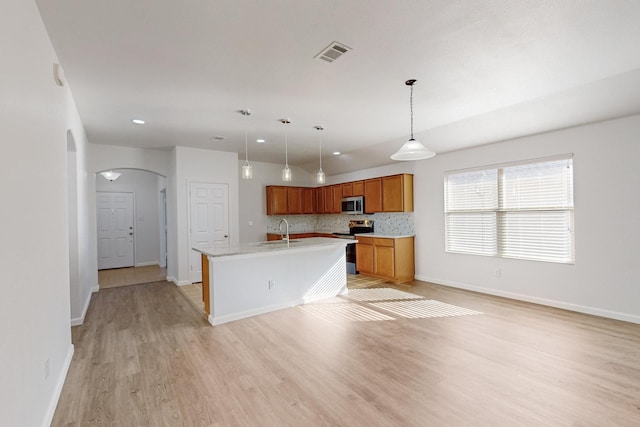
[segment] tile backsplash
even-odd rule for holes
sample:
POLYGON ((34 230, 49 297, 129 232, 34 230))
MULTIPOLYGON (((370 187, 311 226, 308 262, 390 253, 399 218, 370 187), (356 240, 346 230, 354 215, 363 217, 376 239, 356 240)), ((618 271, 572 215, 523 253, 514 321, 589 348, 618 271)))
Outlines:
POLYGON ((365 219, 369 219, 374 221, 374 229, 376 233, 392 235, 410 235, 414 234, 414 212, 407 213, 378 213, 370 215, 355 215, 333 214, 309 215, 267 216, 267 233, 273 232, 277 233, 280 220, 285 217, 289 223, 289 229, 290 233, 312 232, 314 231, 323 232, 348 232, 348 224, 350 220, 365 219))

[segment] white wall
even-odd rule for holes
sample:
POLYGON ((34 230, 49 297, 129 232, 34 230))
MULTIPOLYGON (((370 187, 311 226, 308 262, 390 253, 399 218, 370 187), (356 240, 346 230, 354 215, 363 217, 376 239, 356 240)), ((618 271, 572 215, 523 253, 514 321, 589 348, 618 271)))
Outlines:
POLYGON ((415 165, 420 163, 418 162, 408 162, 404 161, 402 162, 395 162, 382 166, 373 168, 365 169, 358 171, 335 175, 327 177, 327 184, 334 184, 373 178, 398 174, 404 173, 413 174, 415 169, 415 165))
POLYGON ((562 130, 515 140, 444 154, 416 163, 414 175, 416 246, 416 274, 418 279, 566 308, 583 312, 640 323, 640 282, 638 264, 640 257, 640 222, 637 215, 640 210, 640 175, 636 164, 640 156, 640 115, 627 118, 562 130), (571 265, 444 253, 443 176, 445 171, 526 159, 533 159, 563 153, 574 153, 575 217, 575 264, 571 265), (501 277, 495 277, 494 271, 501 268, 501 277))
POLYGON ((100 175, 96 175, 96 192, 126 192, 133 193, 135 214, 134 222, 135 244, 135 266, 155 265, 159 264, 160 249, 159 228, 159 186, 165 187, 158 182, 167 180, 154 173, 135 169, 113 169, 122 174, 116 181, 109 181, 100 175))
POLYGON ((163 176, 168 176, 168 171, 171 152, 167 150, 147 149, 98 144, 89 144, 89 168, 90 172, 95 173, 108 170, 124 168, 145 170, 157 173, 163 176))
MULTIPOLYGON (((0 269, 3 275, 3 294, 0 304, 0 426, 36 426, 49 424, 73 351, 70 333, 70 310, 67 160, 67 130, 80 128, 68 87, 55 86, 52 76, 52 65, 57 59, 34 1, 6 0, 0 15, 0 50, 2 54, 2 78, 0 82, 0 139, 3 145, 3 154, 0 158, 0 191, 3 201, 0 218, 5 227, 2 233, 0 249, 0 269), (45 377, 45 365, 48 360, 48 377, 45 377)), ((75 137, 81 144, 83 132, 79 132, 75 137)))
POLYGON ((69 255, 71 307, 71 325, 78 325, 82 324, 90 303, 91 293, 98 290, 97 273, 97 258, 91 256, 93 250, 92 243, 95 236, 95 229, 92 225, 89 215, 90 210, 88 204, 94 197, 94 193, 92 189, 93 177, 87 173, 87 138, 79 118, 78 113, 70 93, 67 99, 67 120, 69 127, 67 134, 68 141, 72 141, 75 147, 75 152, 68 152, 68 169, 69 207, 69 225, 76 228, 70 230, 70 251, 69 255))
POLYGON ((170 207, 168 211, 169 239, 168 243, 169 251, 169 260, 167 268, 167 278, 178 284, 189 284, 189 254, 191 250, 189 246, 188 188, 190 182, 201 182, 223 184, 229 185, 229 239, 231 245, 237 245, 239 241, 239 215, 238 162, 237 153, 232 153, 190 148, 178 146, 171 151, 171 168, 175 165, 175 175, 171 169, 167 184, 167 202, 170 207))

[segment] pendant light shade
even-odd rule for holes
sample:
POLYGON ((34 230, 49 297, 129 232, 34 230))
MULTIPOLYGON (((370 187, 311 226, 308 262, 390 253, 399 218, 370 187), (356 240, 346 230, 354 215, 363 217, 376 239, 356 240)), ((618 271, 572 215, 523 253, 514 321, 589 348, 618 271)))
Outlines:
POLYGON ((253 177, 252 170, 252 166, 246 161, 244 165, 242 167, 242 178, 245 179, 252 179, 253 177))
MULTIPOLYGON (((316 175, 316 183, 319 184, 324 184, 326 181, 326 177, 324 172, 322 168, 322 141, 321 132, 319 135, 319 169, 316 175)), ((321 126, 315 126, 316 130, 320 131, 324 130, 323 126, 319 125, 321 126)))
POLYGON ((109 171, 101 172, 100 174, 106 179, 109 181, 114 181, 119 178, 122 174, 120 173, 114 172, 111 170, 109 171))
POLYGON ((417 82, 414 78, 405 82, 406 85, 410 86, 410 93, 411 133, 410 139, 406 142, 403 145, 398 151, 391 155, 391 160, 404 161, 412 161, 426 159, 433 157, 436 153, 430 150, 421 143, 415 140, 413 134, 413 85, 417 82))
MULTIPOLYGON (((245 162, 242 168, 242 179, 253 179, 252 167, 248 160, 248 146, 247 127, 245 123, 245 162)), ((243 116, 247 117, 251 115, 250 109, 240 110, 240 112, 243 116)))
POLYGON ((282 181, 286 182, 290 182, 292 179, 292 175, 291 171, 288 166, 287 164, 284 169, 282 171, 282 181))
MULTIPOLYGON (((282 171, 282 181, 286 182, 290 182, 292 179, 292 174, 290 168, 289 170, 288 161, 288 145, 287 132, 285 127, 285 166, 283 170, 282 171)), ((291 123, 290 119, 282 119, 281 122, 282 123, 286 125, 291 123)))

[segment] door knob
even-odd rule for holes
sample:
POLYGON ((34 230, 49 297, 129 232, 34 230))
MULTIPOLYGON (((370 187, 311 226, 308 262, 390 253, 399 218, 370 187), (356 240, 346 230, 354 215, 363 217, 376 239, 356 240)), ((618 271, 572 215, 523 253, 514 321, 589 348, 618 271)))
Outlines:
POLYGON ((225 238, 228 238, 228 235, 224 235, 225 238))

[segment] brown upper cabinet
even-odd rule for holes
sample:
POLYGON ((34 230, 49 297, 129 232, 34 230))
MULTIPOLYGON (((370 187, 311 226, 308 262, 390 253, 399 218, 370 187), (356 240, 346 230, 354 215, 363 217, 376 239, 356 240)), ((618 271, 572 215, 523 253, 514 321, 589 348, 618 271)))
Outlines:
POLYGON ((333 187, 331 186, 324 186, 326 187, 322 187, 322 189, 324 196, 324 213, 334 213, 333 204, 333 187))
POLYGON ((322 214, 326 213, 325 206, 325 201, 323 187, 319 187, 315 189, 316 191, 316 213, 321 214, 322 214))
POLYGON ((341 189, 342 187, 341 193, 343 198, 346 197, 352 197, 353 195, 353 183, 351 182, 347 182, 349 183, 345 183, 341 184, 341 189))
POLYGON ((324 203, 324 210, 321 212, 318 208, 318 213, 341 213, 342 188, 340 183, 335 185, 331 185, 318 188, 318 192, 322 192, 323 196, 322 196, 324 203))
POLYGON ((289 213, 288 208, 287 187, 283 186, 266 186, 267 210, 267 215, 284 215, 289 213))
POLYGON ((302 214, 303 212, 302 187, 287 187, 287 198, 288 214, 302 214))
POLYGON ((315 189, 302 187, 274 186, 266 186, 266 193, 267 215, 279 215, 315 213, 316 200, 315 199, 315 189))
POLYGON ((342 188, 342 197, 364 196, 364 181, 360 180, 362 181, 357 181, 345 183, 341 184, 342 188))
POLYGON ((364 209, 365 213, 369 213, 382 212, 382 185, 381 178, 370 179, 364 180, 364 209))
POLYGON ((333 212, 336 213, 341 213, 342 209, 342 184, 337 184, 332 186, 333 188, 333 212))
POLYGON ((267 200, 267 215, 308 214, 325 214, 341 213, 341 201, 343 197, 364 196, 365 213, 388 212, 412 212, 414 208, 413 193, 413 175, 409 174, 394 175, 315 188, 307 187, 266 186, 267 200))
POLYGON ((353 196, 364 196, 364 181, 355 181, 352 183, 353 191, 353 196))
MULTIPOLYGON (((402 174, 398 175, 388 176, 381 178, 382 184, 382 212, 411 212, 414 210, 413 203, 413 175, 409 174, 402 174)), ((366 198, 365 200, 365 207, 366 205, 366 198)))
POLYGON ((302 190, 302 214, 312 214, 317 212, 316 206, 317 202, 317 198, 316 195, 317 191, 315 188, 311 188, 304 187, 302 190))

